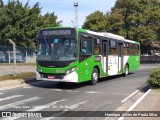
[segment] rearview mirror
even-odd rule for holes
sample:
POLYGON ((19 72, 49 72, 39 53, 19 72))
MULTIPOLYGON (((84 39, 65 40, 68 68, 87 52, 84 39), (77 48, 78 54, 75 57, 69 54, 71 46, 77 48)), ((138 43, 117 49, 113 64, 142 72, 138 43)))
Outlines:
POLYGON ((82 46, 83 48, 87 48, 87 41, 85 40, 82 41, 82 46))

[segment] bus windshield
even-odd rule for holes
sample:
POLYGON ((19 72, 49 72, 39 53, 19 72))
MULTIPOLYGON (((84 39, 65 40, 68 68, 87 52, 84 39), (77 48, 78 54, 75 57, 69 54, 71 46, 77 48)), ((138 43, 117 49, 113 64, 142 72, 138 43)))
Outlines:
POLYGON ((52 37, 54 38, 49 38, 39 39, 38 51, 37 60, 46 61, 67 61, 76 60, 77 58, 77 53, 76 42, 75 38, 63 37, 52 37))

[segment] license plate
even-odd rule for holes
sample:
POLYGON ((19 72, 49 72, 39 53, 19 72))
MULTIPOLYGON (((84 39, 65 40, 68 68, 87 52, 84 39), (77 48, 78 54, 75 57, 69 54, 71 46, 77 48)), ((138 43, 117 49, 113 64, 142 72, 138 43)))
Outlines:
POLYGON ((55 76, 48 76, 48 79, 55 79, 55 76))

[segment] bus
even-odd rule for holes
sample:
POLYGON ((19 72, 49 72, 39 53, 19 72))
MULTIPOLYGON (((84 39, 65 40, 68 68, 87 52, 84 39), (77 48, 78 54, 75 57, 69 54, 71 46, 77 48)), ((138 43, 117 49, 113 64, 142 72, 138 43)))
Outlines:
POLYGON ((36 61, 37 65, 36 74, 36 79, 39 80, 66 82, 83 83, 81 82, 89 81, 93 86, 98 82, 99 78, 116 75, 123 74, 126 76, 130 73, 138 69, 140 65, 140 44, 134 41, 126 39, 124 37, 110 33, 104 32, 95 32, 88 30, 79 28, 61 27, 49 27, 51 28, 46 28, 39 31, 37 38, 38 44, 38 49, 36 61))

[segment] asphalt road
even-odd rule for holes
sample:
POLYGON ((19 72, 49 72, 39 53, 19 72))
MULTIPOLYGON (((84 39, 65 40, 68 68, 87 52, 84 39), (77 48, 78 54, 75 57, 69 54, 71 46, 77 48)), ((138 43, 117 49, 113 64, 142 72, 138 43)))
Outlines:
MULTIPOLYGON (((148 73, 154 68, 158 66, 157 64, 153 64, 151 65, 141 65, 140 69, 138 70, 126 77, 121 76, 115 76, 111 78, 106 78, 100 79, 100 81, 97 85, 93 86, 87 84, 89 83, 75 84, 60 84, 56 82, 45 82, 37 84, 31 85, 15 88, 4 90, 0 90, 0 111, 60 111, 54 116, 60 115, 64 113, 64 111, 115 111, 120 108, 126 103, 124 102, 125 103, 120 102, 137 90, 141 91, 143 93, 149 89, 147 82, 148 73)), ((65 119, 71 120, 71 119, 75 120, 75 118, 59 118, 58 118, 51 117, 47 119, 65 119)), ((91 118, 89 118, 82 117, 80 118, 76 118, 77 119, 81 119, 90 120, 91 118)), ((18 117, 16 118, 12 118, 13 119, 20 119, 18 120, 22 119, 18 117)), ((11 118, 7 118, 10 120, 11 120, 11 118)), ((91 119, 96 119, 98 118, 93 118, 91 119)), ((37 120, 39 119, 38 117, 37 120)))

